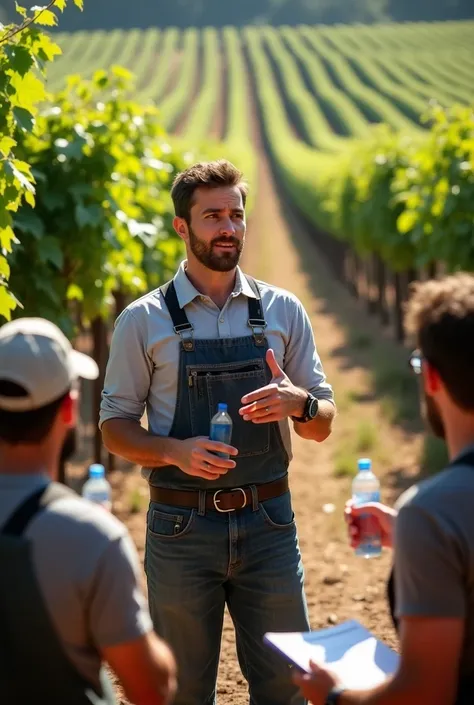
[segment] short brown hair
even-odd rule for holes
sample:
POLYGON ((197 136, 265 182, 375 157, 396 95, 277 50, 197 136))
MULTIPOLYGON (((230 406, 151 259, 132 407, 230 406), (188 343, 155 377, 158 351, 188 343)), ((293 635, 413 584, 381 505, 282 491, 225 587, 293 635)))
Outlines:
POLYGON ((230 162, 224 159, 207 162, 198 162, 176 176, 171 191, 176 216, 183 218, 189 225, 194 193, 199 188, 205 188, 210 189, 222 187, 238 187, 241 193, 243 202, 245 207, 248 191, 248 185, 243 179, 243 174, 230 162))
POLYGON ((422 355, 438 372, 450 395, 458 406, 468 411, 474 411, 474 276, 468 273, 462 272, 439 279, 415 283, 412 287, 412 294, 406 308, 406 328, 414 337, 422 355))
MULTIPOLYGON (((59 398, 40 408, 28 411, 14 412, 0 409, 0 440, 10 445, 38 444, 45 440, 50 432, 60 408, 70 391, 70 389, 59 398)), ((7 397, 20 397, 28 395, 26 390, 18 384, 5 380, 0 380, 0 395, 7 397)))

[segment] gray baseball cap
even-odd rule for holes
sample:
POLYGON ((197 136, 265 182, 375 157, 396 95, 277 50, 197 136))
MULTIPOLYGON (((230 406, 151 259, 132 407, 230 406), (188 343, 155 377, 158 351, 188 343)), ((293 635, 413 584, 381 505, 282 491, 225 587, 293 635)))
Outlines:
POLYGON ((56 325, 46 319, 24 317, 0 326, 0 380, 16 383, 25 389, 28 395, 19 397, 0 395, 0 409, 7 411, 29 411, 43 407, 64 395, 78 377, 91 380, 96 379, 99 374, 98 366, 92 358, 73 349, 68 339, 56 325))

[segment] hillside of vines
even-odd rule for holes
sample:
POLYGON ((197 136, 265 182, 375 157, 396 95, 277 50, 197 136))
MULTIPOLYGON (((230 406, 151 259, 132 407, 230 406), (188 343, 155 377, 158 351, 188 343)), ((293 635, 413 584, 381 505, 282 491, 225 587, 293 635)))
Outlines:
POLYGON ((82 75, 91 76, 96 69, 119 63, 135 75, 134 99, 157 105, 164 126, 181 147, 199 147, 205 154, 226 156, 242 167, 252 182, 255 177, 256 156, 252 147, 251 116, 258 117, 270 160, 288 198, 313 225, 349 244, 361 255, 374 254, 394 271, 434 266, 437 259, 449 269, 474 267, 474 220, 472 214, 474 191, 473 105, 474 101, 474 21, 457 22, 388 24, 328 27, 304 25, 296 27, 196 28, 64 33, 57 36, 64 53, 48 75, 51 90, 60 88, 65 76, 80 67, 82 75))
MULTIPOLYGON (((294 103, 285 86, 292 75, 297 77, 291 91, 311 110, 320 110, 325 133, 352 137, 364 135, 364 125, 383 121, 397 128, 416 124, 428 101, 434 99, 444 104, 472 101, 474 55, 472 49, 474 38, 474 21, 457 22, 388 24, 327 27, 318 26, 225 28, 221 30, 212 28, 160 29, 57 33, 55 39, 63 49, 63 56, 54 63, 49 72, 50 89, 60 88, 65 75, 79 71, 86 76, 113 63, 119 64, 131 70, 136 77, 135 98, 140 101, 154 101, 160 106, 167 126, 175 130, 178 120, 193 112, 197 101, 205 103, 204 94, 213 103, 223 97, 231 99, 234 92, 240 88, 237 76, 227 83, 225 79, 229 65, 241 62, 257 43, 265 54, 265 66, 255 74, 261 85, 276 80, 278 96, 287 103, 294 103), (212 79, 206 72, 206 66, 211 68, 212 79)), ((249 70, 253 75, 255 64, 253 57, 250 64, 238 66, 246 81, 249 70)), ((286 120, 292 128, 301 109, 288 116, 286 120)), ((193 115, 192 122, 205 124, 206 110, 197 117, 193 115)), ((246 102, 245 91, 242 96, 242 107, 246 102)))
MULTIPOLYGON (((125 28, 146 28, 150 26, 168 27, 205 26, 209 24, 218 27, 231 25, 240 27, 253 24, 270 24, 274 26, 285 24, 297 25, 304 24, 369 23, 385 21, 433 21, 466 19, 474 17, 474 9, 471 0, 419 0, 415 3, 404 0, 322 0, 257 0, 235 3, 218 0, 179 0, 175 2, 159 3, 148 0, 136 0, 132 4, 127 0, 94 0, 85 13, 79 15, 70 8, 65 11, 61 21, 61 28, 68 31, 125 28)), ((0 0, 0 22, 5 14, 13 20, 15 12, 15 0, 0 0)), ((35 5, 35 0, 24 0, 26 5, 35 5)))
POLYGON ((421 118, 431 101, 447 107, 454 103, 469 105, 474 95, 474 21, 461 22, 389 24, 376 26, 290 27, 206 28, 129 30, 59 33, 55 36, 64 54, 50 69, 48 84, 52 92, 62 87, 66 75, 78 72, 88 78, 96 70, 119 64, 132 72, 135 78, 134 97, 138 102, 157 104, 166 130, 195 143, 205 138, 243 144, 249 136, 249 91, 253 78, 262 114, 263 125, 272 144, 279 142, 284 149, 298 147, 299 154, 317 151, 342 152, 356 139, 371 137, 373 124, 384 123, 396 130, 420 132, 421 118))

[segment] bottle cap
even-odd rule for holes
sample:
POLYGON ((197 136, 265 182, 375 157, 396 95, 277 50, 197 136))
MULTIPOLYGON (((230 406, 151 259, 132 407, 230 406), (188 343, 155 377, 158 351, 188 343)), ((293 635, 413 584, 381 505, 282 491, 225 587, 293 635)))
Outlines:
POLYGON ((218 411, 225 412, 227 412, 228 408, 228 407, 227 403, 218 403, 218 411))
POLYGON ((103 465, 101 464, 92 464, 89 468, 89 477, 95 479, 103 478, 105 475, 105 469, 103 465))
POLYGON ((366 471, 371 470, 372 464, 371 459, 369 458, 360 458, 358 461, 358 467, 359 471, 366 471))

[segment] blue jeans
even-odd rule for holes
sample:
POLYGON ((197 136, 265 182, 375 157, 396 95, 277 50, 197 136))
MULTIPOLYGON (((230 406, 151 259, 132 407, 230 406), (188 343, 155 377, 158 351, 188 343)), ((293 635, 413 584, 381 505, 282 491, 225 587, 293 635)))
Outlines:
POLYGON ((174 705, 211 705, 215 704, 216 684, 224 611, 227 605, 235 627, 238 658, 242 672, 249 684, 250 705, 302 705, 305 701, 299 696, 291 681, 291 672, 286 662, 262 641, 266 631, 305 631, 310 629, 303 587, 303 570, 289 491, 282 496, 249 506, 240 511, 223 514, 213 510, 203 512, 151 503, 148 512, 145 563, 148 585, 150 609, 155 629, 169 644, 173 650, 178 664, 178 693, 174 705))

